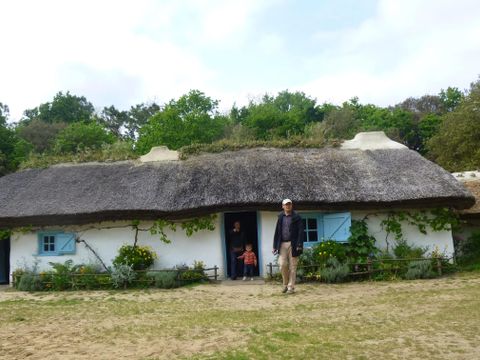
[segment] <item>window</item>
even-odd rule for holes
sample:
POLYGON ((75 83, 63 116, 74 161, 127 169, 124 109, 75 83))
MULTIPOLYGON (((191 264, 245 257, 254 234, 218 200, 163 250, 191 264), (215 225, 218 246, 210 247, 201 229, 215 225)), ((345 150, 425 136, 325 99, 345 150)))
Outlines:
POLYGON ((319 224, 321 224, 321 215, 315 214, 304 214, 302 215, 305 234, 305 242, 309 243, 318 242, 321 236, 319 236, 319 234, 324 232, 319 232, 319 224))
POLYGON ((51 235, 44 235, 43 238, 43 252, 46 253, 51 253, 55 252, 55 236, 51 235))
POLYGON ((76 247, 75 233, 50 232, 38 233, 39 249, 38 255, 48 255, 57 256, 65 254, 74 254, 76 247))
POLYGON ((305 247, 313 246, 316 243, 322 241, 332 240, 345 243, 350 235, 351 217, 351 213, 302 213, 301 216, 302 216, 305 234, 305 247))

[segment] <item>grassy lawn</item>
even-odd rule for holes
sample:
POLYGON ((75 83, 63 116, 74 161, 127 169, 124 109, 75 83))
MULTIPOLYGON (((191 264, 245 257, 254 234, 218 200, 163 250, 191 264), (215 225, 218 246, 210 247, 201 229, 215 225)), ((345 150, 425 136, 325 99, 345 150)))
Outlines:
POLYGON ((206 359, 268 359, 275 358, 332 359, 370 359, 377 358, 400 359, 477 359, 480 353, 480 272, 459 274, 441 279, 392 282, 369 282, 332 285, 319 284, 299 285, 295 295, 282 295, 280 285, 205 285, 173 290, 148 290, 47 293, 25 293, 9 290, 0 292, 0 359, 167 359, 183 358, 206 359))

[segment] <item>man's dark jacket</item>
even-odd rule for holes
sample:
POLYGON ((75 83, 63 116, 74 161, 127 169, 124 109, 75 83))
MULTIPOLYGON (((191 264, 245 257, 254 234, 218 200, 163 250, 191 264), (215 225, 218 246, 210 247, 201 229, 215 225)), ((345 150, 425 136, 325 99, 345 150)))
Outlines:
MULTIPOLYGON (((305 236, 303 224, 302 219, 294 210, 291 216, 292 216, 290 228, 290 236, 292 251, 292 256, 295 257, 299 256, 303 251, 303 245, 305 236)), ((273 244, 273 248, 279 252, 280 250, 282 239, 282 228, 283 218, 286 214, 283 212, 279 214, 275 231, 273 244)))

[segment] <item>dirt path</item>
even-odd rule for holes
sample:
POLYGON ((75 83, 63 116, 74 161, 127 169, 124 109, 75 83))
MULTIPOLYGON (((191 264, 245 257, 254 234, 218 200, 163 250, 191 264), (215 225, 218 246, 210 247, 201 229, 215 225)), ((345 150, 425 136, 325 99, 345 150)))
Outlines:
POLYGON ((272 284, 244 286, 201 285, 196 287, 171 290, 66 292, 62 293, 26 293, 9 290, 0 292, 0 359, 168 359, 193 356, 200 357, 223 358, 231 351, 245 351, 247 358, 261 358, 270 353, 275 359, 278 349, 265 346, 273 337, 279 346, 288 345, 294 350, 298 343, 300 351, 289 353, 279 352, 279 357, 289 358, 298 353, 308 357, 308 351, 332 351, 331 355, 338 358, 379 357, 387 348, 391 358, 439 358, 466 359, 480 352, 480 335, 479 314, 471 313, 474 308, 480 309, 480 274, 421 281, 352 283, 339 285, 300 285, 296 294, 287 296, 280 294, 281 286, 272 284), (317 333, 322 340, 317 343, 311 333, 317 333), (353 352, 348 349, 353 344, 358 348, 353 352), (339 348, 324 348, 331 343, 339 348), (448 312, 456 312, 453 317, 449 317, 448 312), (292 345, 290 337, 297 339, 292 345))

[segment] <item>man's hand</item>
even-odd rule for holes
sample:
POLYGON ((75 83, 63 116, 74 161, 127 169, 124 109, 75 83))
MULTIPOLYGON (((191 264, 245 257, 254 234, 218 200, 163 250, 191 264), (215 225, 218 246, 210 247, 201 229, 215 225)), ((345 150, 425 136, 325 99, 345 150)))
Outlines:
POLYGON ((272 252, 272 254, 276 255, 278 252, 278 250, 277 249, 273 249, 272 252))

